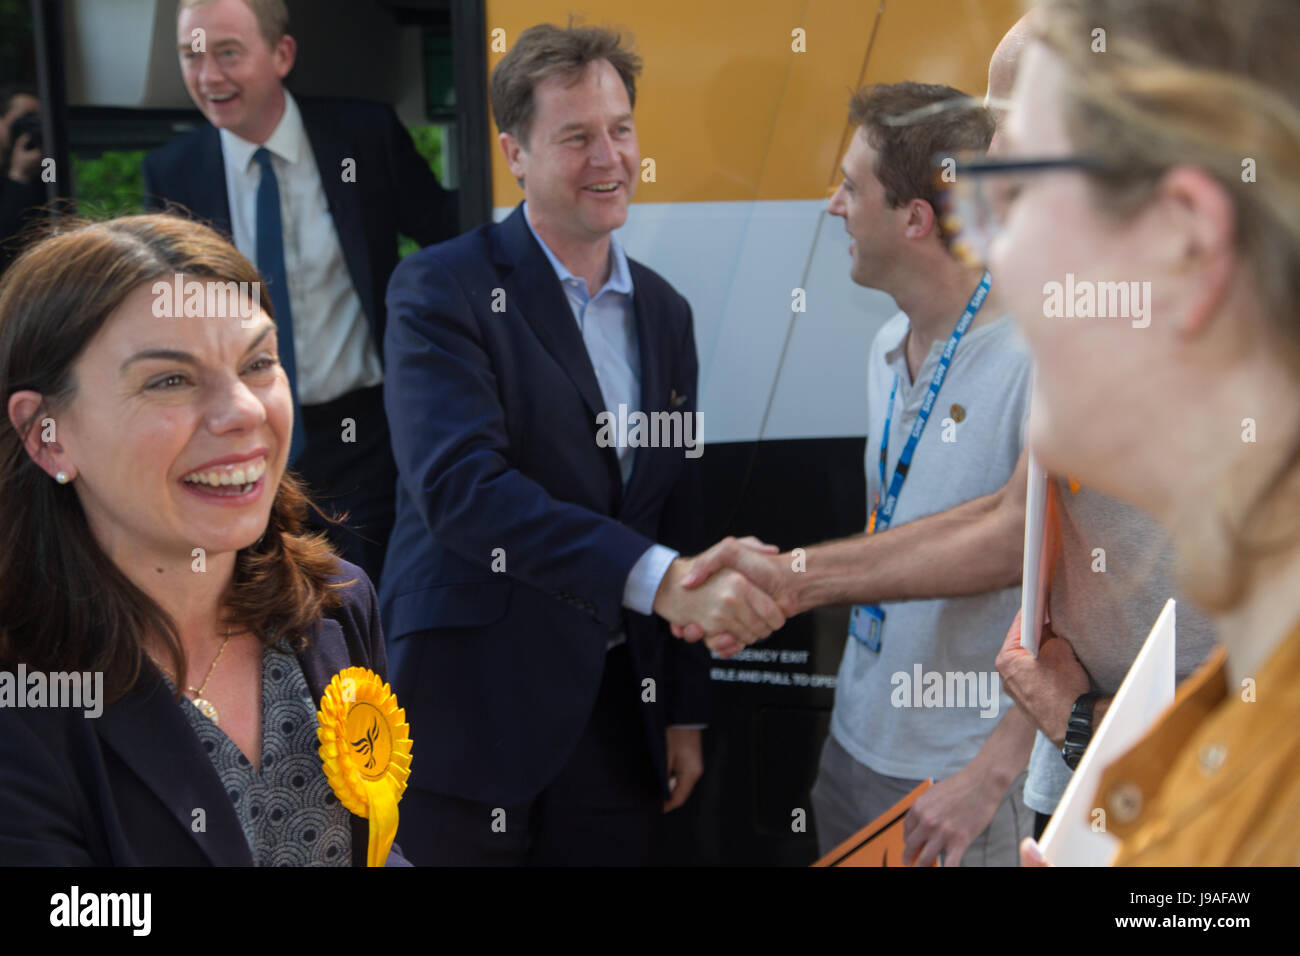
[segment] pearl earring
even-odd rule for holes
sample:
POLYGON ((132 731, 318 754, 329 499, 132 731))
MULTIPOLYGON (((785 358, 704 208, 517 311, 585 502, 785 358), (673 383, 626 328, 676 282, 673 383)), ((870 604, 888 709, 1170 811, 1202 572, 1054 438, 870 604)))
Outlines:
POLYGON ((55 480, 62 485, 66 484, 71 480, 69 474, 65 471, 60 470, 56 475, 55 480))

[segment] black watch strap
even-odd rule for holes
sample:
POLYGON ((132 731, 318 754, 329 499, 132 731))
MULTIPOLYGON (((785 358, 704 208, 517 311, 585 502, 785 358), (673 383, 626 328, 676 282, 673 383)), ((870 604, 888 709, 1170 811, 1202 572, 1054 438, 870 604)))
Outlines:
POLYGON ((1100 695, 1094 692, 1089 692, 1080 696, 1075 702, 1068 722, 1062 755, 1068 767, 1072 770, 1076 769, 1090 741, 1093 731, 1093 714, 1095 702, 1100 695))

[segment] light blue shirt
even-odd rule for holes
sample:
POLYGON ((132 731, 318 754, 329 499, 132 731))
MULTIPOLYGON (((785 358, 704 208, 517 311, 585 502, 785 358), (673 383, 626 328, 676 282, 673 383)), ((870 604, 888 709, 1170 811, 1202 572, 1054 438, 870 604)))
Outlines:
MULTIPOLYGON (((585 280, 572 274, 534 230, 524 203, 525 220, 560 281, 577 322, 598 382, 606 410, 617 416, 618 404, 624 404, 631 410, 639 408, 641 392, 639 351, 633 302, 633 285, 626 256, 616 236, 610 235, 611 267, 609 279, 594 297, 589 295, 585 280)), ((666 571, 679 552, 655 543, 638 560, 631 570, 625 585, 622 605, 643 614, 652 614, 655 595, 666 571)), ((635 448, 618 446, 617 453, 624 486, 632 474, 635 448)), ((620 634, 609 646, 621 643, 625 638, 620 634)))

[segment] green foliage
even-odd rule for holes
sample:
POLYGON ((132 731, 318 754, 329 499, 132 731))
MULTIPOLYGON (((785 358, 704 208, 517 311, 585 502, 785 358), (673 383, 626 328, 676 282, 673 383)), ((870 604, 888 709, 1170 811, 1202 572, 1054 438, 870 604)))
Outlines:
POLYGON ((106 151, 95 159, 85 159, 73 155, 74 189, 80 214, 98 219, 134 214, 143 211, 143 182, 141 168, 145 151, 106 151))
MULTIPOLYGON (((430 126, 408 128, 417 150, 429 164, 441 183, 445 178, 445 166, 443 158, 444 127, 434 125, 430 126)), ((418 242, 404 236, 399 238, 399 258, 403 258, 419 249, 418 242)))
POLYGON ((443 126, 434 126, 414 127, 409 129, 417 151, 424 157, 441 181, 445 171, 443 160, 443 150, 444 130, 443 126))

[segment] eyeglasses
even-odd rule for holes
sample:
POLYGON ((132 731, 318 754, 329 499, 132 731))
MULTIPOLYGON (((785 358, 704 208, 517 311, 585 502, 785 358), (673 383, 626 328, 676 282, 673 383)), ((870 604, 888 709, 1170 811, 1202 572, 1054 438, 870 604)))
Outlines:
POLYGON ((1099 158, 1084 155, 1044 159, 993 159, 976 155, 961 156, 937 155, 932 160, 934 184, 940 208, 936 210, 943 241, 958 260, 971 267, 987 267, 991 245, 1003 225, 1010 206, 1023 188, 1025 178, 1032 173, 1070 169, 1104 172, 1111 168, 1099 158))

